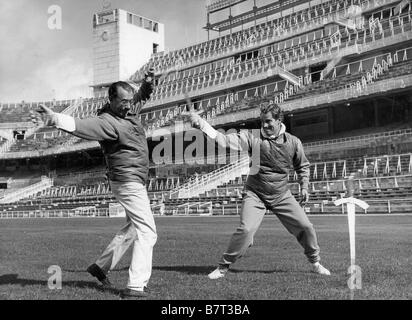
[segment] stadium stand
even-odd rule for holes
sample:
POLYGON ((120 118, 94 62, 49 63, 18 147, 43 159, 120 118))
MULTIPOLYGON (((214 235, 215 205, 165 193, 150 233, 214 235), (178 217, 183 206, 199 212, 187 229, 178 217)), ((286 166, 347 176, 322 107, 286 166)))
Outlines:
MULTIPOLYGON (((157 53, 129 79, 138 83, 149 68, 156 69, 156 86, 152 97, 143 106, 139 118, 145 128, 150 150, 159 144, 158 135, 161 129, 172 131, 173 142, 179 132, 175 126, 183 110, 203 110, 203 117, 219 129, 255 129, 259 127, 259 106, 271 100, 283 106, 288 130, 300 137, 311 164, 311 200, 305 208, 308 213, 342 213, 342 209, 334 206, 333 201, 345 195, 348 174, 355 173, 355 195, 371 204, 368 212, 389 213, 410 211, 412 200, 412 15, 411 3, 401 5, 400 0, 364 1, 341 0, 319 1, 279 14, 282 5, 294 5, 294 0, 283 4, 277 3, 256 10, 266 21, 255 21, 246 13, 232 18, 233 30, 216 38, 177 50, 157 53), (241 24, 254 21, 252 26, 241 24)), ((107 182, 98 143, 83 140, 50 128, 29 126, 29 112, 40 104, 23 102, 16 104, 0 104, 0 130, 11 124, 28 129, 23 140, 17 140, 3 134, 0 143, 0 174, 8 184, 8 189, 0 194, 0 217, 108 216, 114 200, 107 182), (12 168, 35 169, 38 175, 17 179, 12 168), (32 190, 25 197, 19 198, 26 188, 32 190), (18 200, 8 200, 14 194, 18 200)), ((190 164, 175 150, 166 163, 151 163, 147 186, 154 213, 161 214, 237 214, 240 209, 243 186, 248 170, 249 161, 241 156, 237 162, 226 155, 211 158, 199 156, 190 164)), ((107 102, 107 95, 67 101, 45 103, 55 110, 81 118, 92 116, 107 102)), ((229 31, 230 27, 226 19, 206 26, 208 30, 229 31)), ((290 188, 297 197, 300 191, 296 175, 292 170, 289 176, 290 188)))

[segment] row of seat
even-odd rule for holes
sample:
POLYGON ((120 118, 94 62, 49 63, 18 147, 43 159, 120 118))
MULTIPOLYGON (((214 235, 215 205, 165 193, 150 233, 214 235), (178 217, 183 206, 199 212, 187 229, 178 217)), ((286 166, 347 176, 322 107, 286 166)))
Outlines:
MULTIPOLYGON (((362 160, 359 161, 359 167, 352 172, 358 173, 354 188, 359 191, 365 190, 378 189, 382 190, 387 189, 405 188, 411 186, 412 178, 412 169, 411 154, 407 155, 398 155, 404 157, 410 156, 408 172, 394 176, 381 175, 373 178, 366 178, 364 172, 366 163, 362 166, 362 160)), ((49 188, 29 197, 29 200, 38 199, 70 198, 94 196, 111 196, 110 186, 105 182, 100 182, 96 184, 87 186, 82 186, 78 184, 74 185, 57 186, 49 188)), ((311 179, 310 188, 313 192, 340 192, 345 190, 345 183, 342 179, 349 175, 351 172, 344 176, 335 176, 332 170, 332 177, 324 173, 322 179, 311 179)), ((243 176, 230 182, 223 184, 213 191, 206 192, 206 197, 213 195, 215 196, 228 195, 240 196, 240 191, 246 180, 246 176, 243 176)), ((168 194, 163 192, 180 186, 173 184, 166 179, 150 179, 152 180, 148 187, 148 192, 153 192, 151 196, 156 197, 156 191, 161 191, 162 197, 168 198, 168 194)), ((290 186, 296 193, 300 192, 296 177, 290 176, 290 186)), ((202 180, 202 176, 199 176, 198 180, 202 180)), ((311 174, 313 177, 314 173, 312 170, 311 174)), ((374 159, 377 163, 378 158, 374 159)))
MULTIPOLYGON (((73 210, 80 207, 107 208, 109 203, 114 202, 113 197, 109 192, 99 197, 95 194, 91 195, 79 194, 75 196, 59 193, 54 193, 55 197, 37 197, 23 201, 21 201, 17 204, 10 204, 0 205, 0 211, 27 211, 48 210, 69 209, 73 210)), ((390 178, 380 178, 380 185, 365 183, 374 180, 368 179, 355 180, 354 186, 355 190, 355 197, 361 198, 366 200, 383 199, 387 199, 412 198, 412 175, 397 176, 397 182, 394 184, 389 183, 390 178), (389 182, 384 184, 385 180, 389 182)), ((231 187, 230 193, 227 186, 224 194, 217 191, 211 191, 196 198, 188 199, 168 199, 164 197, 156 197, 155 193, 149 192, 149 195, 155 205, 160 199, 170 211, 171 208, 185 208, 185 204, 196 203, 200 202, 205 205, 189 208, 188 210, 195 210, 198 214, 201 212, 207 213, 211 207, 218 207, 226 204, 230 202, 239 203, 240 201, 243 187, 240 185, 231 187)), ((339 187, 335 189, 325 187, 320 189, 311 189, 311 201, 333 201, 341 197, 346 190, 344 184, 334 183, 339 187)), ((299 190, 296 183, 291 185, 291 192, 298 198, 299 190)), ((224 188, 219 188, 221 192, 224 188)))
POLYGON ((370 8, 375 4, 370 1, 359 1, 357 4, 352 1, 342 1, 328 1, 272 20, 244 30, 232 33, 228 35, 176 51, 170 52, 166 54, 160 54, 152 56, 151 60, 133 77, 136 78, 143 74, 145 70, 153 67, 162 73, 177 64, 185 65, 213 56, 221 51, 227 52, 233 48, 238 48, 247 45, 256 44, 260 40, 274 40, 286 33, 289 37, 294 35, 293 32, 298 32, 302 30, 297 27, 305 27, 308 31, 311 25, 332 16, 336 16, 340 12, 344 15, 350 14, 349 9, 351 5, 358 5, 370 8))
MULTIPOLYGON (((247 90, 243 92, 244 98, 239 101, 234 100, 224 109, 224 113, 230 113, 249 108, 258 104, 260 99, 265 100, 271 99, 281 94, 287 87, 289 92, 293 89, 292 95, 288 95, 288 99, 294 99, 315 94, 319 91, 326 92, 337 90, 348 86, 359 81, 361 86, 374 80, 388 70, 388 66, 392 66, 394 60, 399 63, 400 59, 407 65, 412 57, 412 48, 407 48, 395 52, 360 60, 356 60, 346 64, 336 66, 331 73, 331 79, 327 78, 316 81, 312 81, 312 74, 302 77, 302 81, 303 87, 291 86, 284 80, 263 87, 255 88, 258 95, 254 94, 250 97, 246 97, 247 90), (378 70, 375 75, 371 76, 368 72, 369 67, 373 71, 378 70)), ((175 107, 141 114, 142 123, 149 128, 149 131, 161 126, 171 125, 173 121, 177 119, 176 115, 179 115, 179 110, 175 107)), ((217 108, 218 99, 214 98, 207 100, 196 102, 201 106, 207 104, 209 108, 200 107, 207 111, 203 114, 207 117, 217 108)), ((397 71, 402 67, 396 67, 397 71)))
MULTIPOLYGON (((326 79, 312 83, 308 83, 308 85, 299 90, 297 94, 290 96, 290 100, 314 93, 323 92, 327 90, 335 90, 340 87, 348 85, 346 84, 361 75, 355 72, 362 70, 370 64, 375 65, 378 57, 382 60, 382 56, 378 56, 335 67, 339 71, 330 79, 326 79), (340 75, 339 70, 346 69, 345 75, 340 75), (350 74, 346 74, 349 70, 350 74), (359 67, 362 63, 362 68, 359 67), (356 66, 358 62, 359 66, 356 66)), ((59 145, 69 140, 68 135, 54 129, 42 128, 34 135, 24 140, 18 141, 10 148, 10 152, 29 150, 38 150, 59 145), (39 142, 29 141, 33 139, 43 141, 43 143, 39 142)), ((402 60, 408 59, 395 66, 393 71, 391 71, 391 75, 400 75, 401 72, 406 73, 410 71, 410 63, 408 62, 411 55, 410 48, 407 48, 393 54, 393 60, 398 61, 400 56, 402 60)), ((105 99, 93 99, 92 102, 87 100, 80 104, 80 109, 75 110, 75 115, 80 116, 81 112, 83 116, 89 116, 96 113, 97 109, 102 107, 105 99)), ((238 104, 225 109, 224 113, 236 112, 248 107, 251 99, 246 104, 242 101, 238 104)), ((147 113, 140 116, 145 126, 150 126, 154 119, 158 122, 162 120, 162 116, 160 116, 156 113, 153 113, 153 119, 147 119, 147 113)), ((286 86, 286 80, 275 84, 280 92, 283 90, 281 86, 286 86)), ((213 112, 206 112, 206 115, 213 114, 213 112)), ((163 125, 171 124, 169 122, 164 122, 163 125)))
MULTIPOLYGON (((259 56, 250 60, 240 61, 231 65, 229 63, 217 69, 213 69, 206 71, 199 69, 199 73, 184 72, 171 79, 157 86, 149 101, 152 102, 184 92, 190 92, 224 83, 228 83, 248 76, 267 72, 268 68, 278 65, 282 65, 312 58, 317 55, 321 55, 325 53, 330 53, 334 48, 330 39, 330 35, 325 35, 322 39, 306 43, 299 43, 295 46, 291 48, 282 49, 278 51, 259 56)), ((362 43, 368 40, 368 33, 356 32, 351 38, 347 36, 342 36, 340 46, 345 47, 352 44, 348 42, 353 38, 353 43, 362 43)), ((344 34, 346 29, 341 28, 344 34)))
MULTIPOLYGON (((31 120, 30 111, 37 110, 40 103, 25 103, 17 104, 13 103, 11 104, 0 104, 0 123, 9 123, 30 122, 31 120)), ((61 112, 67 108, 69 104, 61 102, 56 102, 50 101, 43 104, 57 112, 61 112)))

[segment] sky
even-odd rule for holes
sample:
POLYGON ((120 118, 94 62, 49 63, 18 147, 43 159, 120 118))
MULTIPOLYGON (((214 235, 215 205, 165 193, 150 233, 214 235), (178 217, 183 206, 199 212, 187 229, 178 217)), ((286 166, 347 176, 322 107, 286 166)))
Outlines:
MULTIPOLYGON (((2 42, 0 49, 0 103, 28 101, 36 102, 55 99, 59 100, 90 96, 91 92, 89 87, 92 83, 93 76, 92 63, 92 20, 93 14, 102 10, 105 3, 109 2, 112 9, 120 8, 160 22, 165 25, 165 47, 170 50, 178 49, 207 40, 207 33, 203 28, 206 24, 206 0, 22 0, 0 0, 0 38, 2 42), (60 30, 50 29, 48 25, 54 11, 48 11, 50 7, 56 5, 61 8, 62 24, 60 30)), ((240 13, 243 7, 251 4, 244 3, 233 10, 232 15, 240 13)), ((214 14, 213 18, 217 19, 220 17, 214 14)), ((221 15, 228 15, 225 11, 221 15)))

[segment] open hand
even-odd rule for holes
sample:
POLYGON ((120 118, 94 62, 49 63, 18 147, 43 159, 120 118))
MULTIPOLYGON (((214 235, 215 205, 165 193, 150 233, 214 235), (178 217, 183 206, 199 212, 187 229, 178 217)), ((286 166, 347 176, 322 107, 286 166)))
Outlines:
POLYGON ((30 111, 31 119, 33 123, 37 125, 42 121, 47 126, 52 126, 56 125, 56 117, 55 112, 51 109, 43 105, 39 105, 39 109, 34 112, 35 111, 30 111))

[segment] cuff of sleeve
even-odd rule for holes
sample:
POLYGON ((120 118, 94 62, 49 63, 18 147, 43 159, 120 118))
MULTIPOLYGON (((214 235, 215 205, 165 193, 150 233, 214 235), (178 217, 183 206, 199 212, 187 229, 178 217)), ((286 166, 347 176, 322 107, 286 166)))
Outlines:
POLYGON ((68 132, 74 132, 76 128, 75 121, 73 117, 64 114, 58 113, 56 115, 57 120, 56 123, 56 127, 60 129, 64 130, 68 132))
POLYGON ((209 137, 212 139, 215 139, 217 135, 217 132, 209 123, 202 119, 199 120, 200 124, 200 127, 203 132, 209 137))

